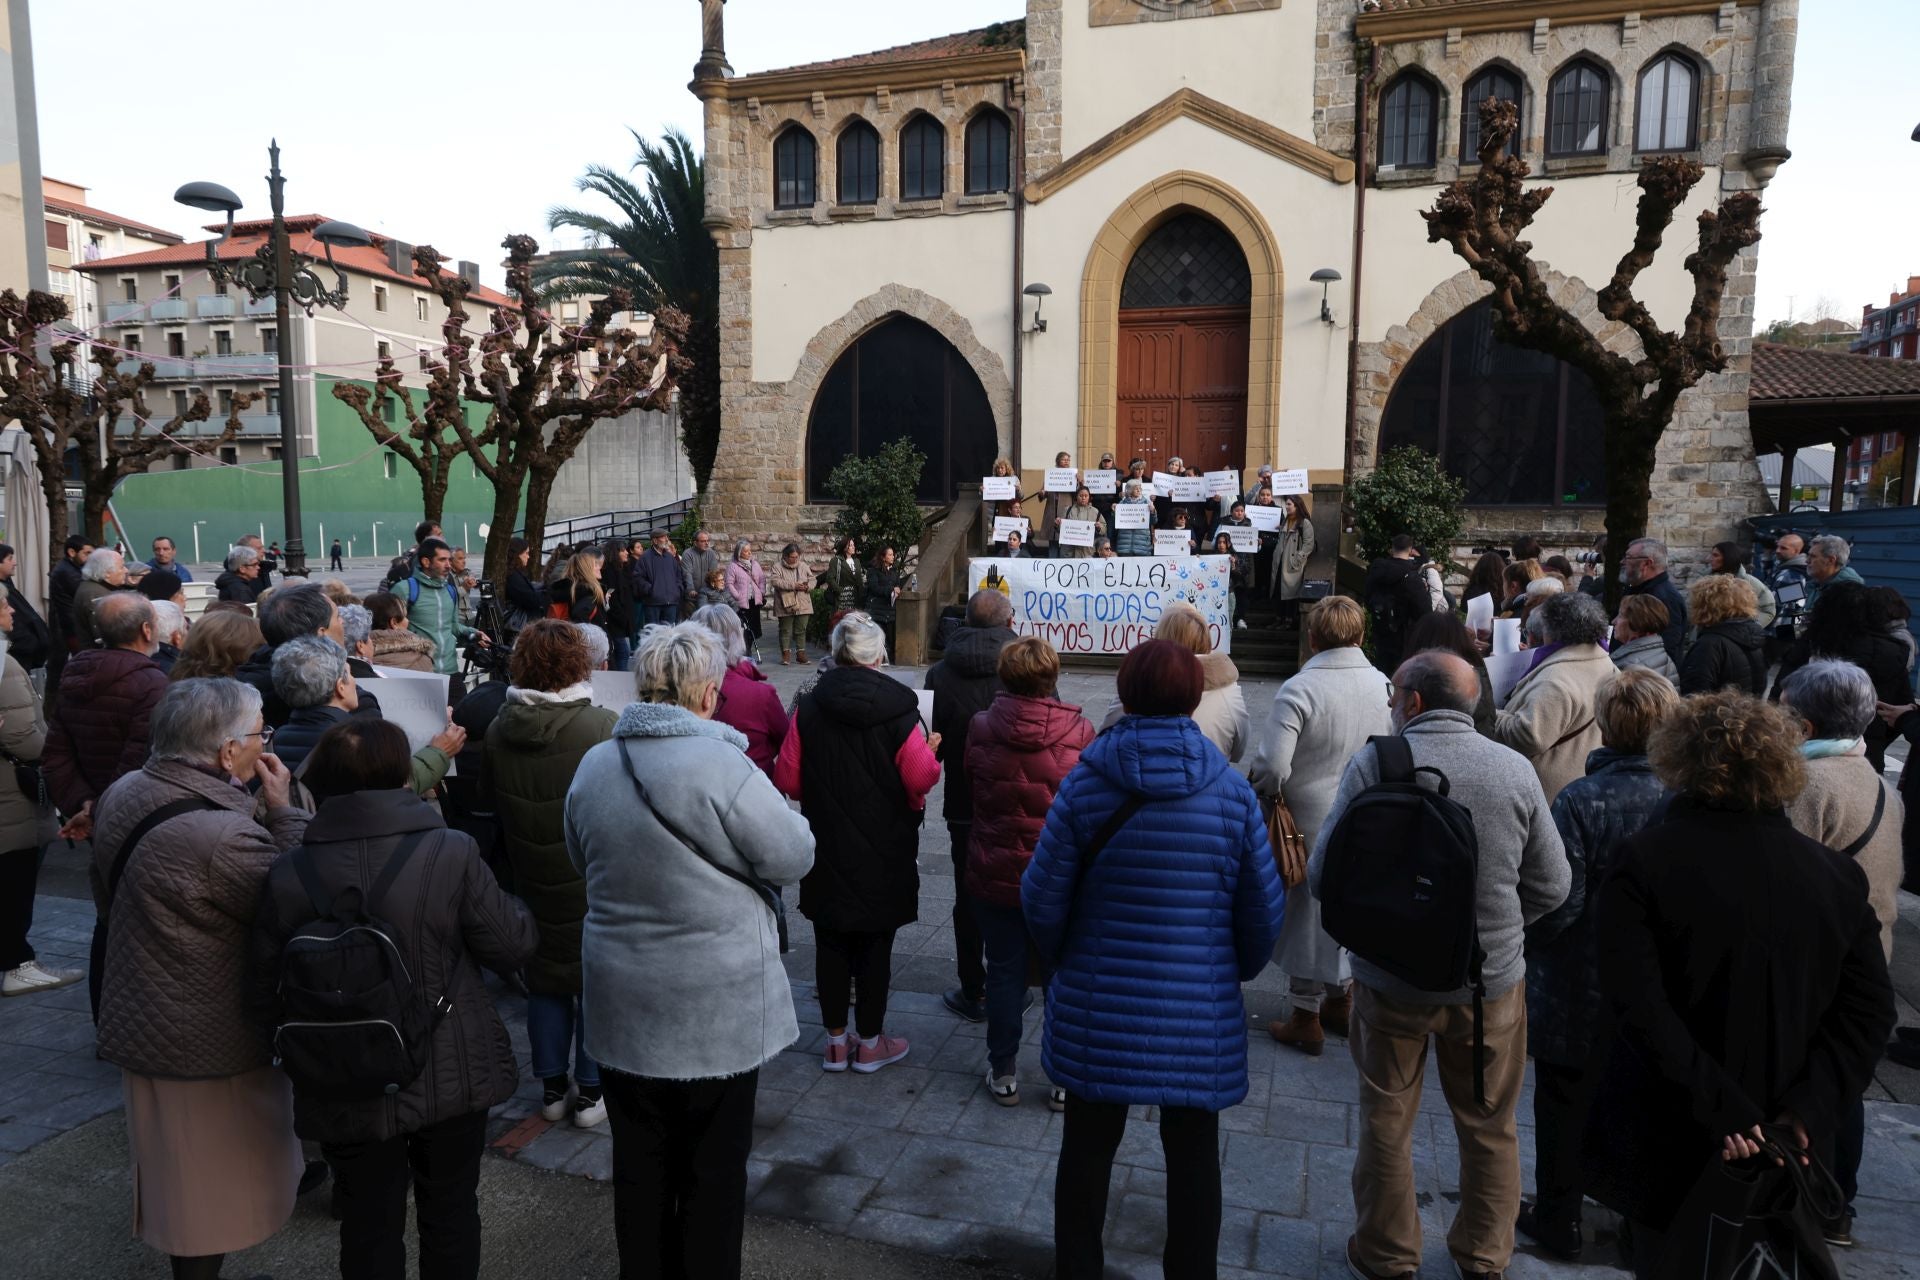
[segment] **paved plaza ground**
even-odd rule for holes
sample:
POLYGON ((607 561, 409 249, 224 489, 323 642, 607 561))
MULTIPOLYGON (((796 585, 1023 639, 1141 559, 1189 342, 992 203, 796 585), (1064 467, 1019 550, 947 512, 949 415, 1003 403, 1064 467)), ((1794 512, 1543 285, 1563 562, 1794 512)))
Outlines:
MULTIPOLYGON (((921 919, 898 934, 889 1030, 912 1041, 911 1056, 873 1076, 823 1074, 810 926, 794 911, 789 962, 802 1039, 762 1069, 750 1182, 749 1275, 802 1277, 858 1270, 874 1276, 1046 1276, 1051 1268, 1053 1173, 1063 1119, 1047 1110, 1038 1052, 1040 1010, 1028 1014, 1019 1108, 998 1106, 984 1091, 984 1029, 949 1015, 937 994, 954 983, 951 863, 936 790, 921 839, 921 919)), ((9 1242, 8 1276, 160 1276, 160 1260, 126 1241, 127 1185, 117 1069, 95 1060, 84 987, 0 1003, 0 1231, 9 1242)), ((1317 1060, 1275 1046, 1263 1024, 1285 1010, 1284 981, 1271 968, 1247 988, 1251 1094, 1220 1118, 1225 1210, 1220 1251, 1223 1276, 1341 1277, 1353 1213, 1349 1185, 1357 1123, 1354 1067, 1337 1038, 1317 1060)), ((608 1134, 540 1121, 537 1082, 496 1112, 482 1186, 489 1276, 603 1276, 613 1273, 608 1134)), ((1920 1276, 1920 1073, 1884 1063, 1870 1099, 1857 1248, 1839 1259, 1848 1279, 1920 1276)), ((1158 1276, 1167 1184, 1152 1113, 1136 1107, 1111 1183, 1110 1275, 1158 1276)), ((1456 1139, 1431 1069, 1413 1149, 1427 1243, 1423 1275, 1453 1276, 1442 1239, 1458 1197, 1456 1139)), ((94 912, 85 892, 83 851, 57 845, 50 855, 32 939, 52 963, 82 968, 94 912)), ((279 1280, 333 1275, 332 1228, 316 1195, 279 1237, 228 1266, 235 1276, 268 1270, 279 1280)), ((1920 1026, 1920 898, 1903 894, 1895 966, 1902 1024, 1920 1026)), ((1099 719, 1113 688, 1110 672, 1067 675, 1061 693, 1099 719)), ((1551 1265, 1522 1247, 1512 1266, 1515 1276, 1601 1276, 1606 1268, 1551 1265)), ((497 1002, 525 1063, 524 1002, 496 988, 497 1002)), ((1610 1215, 1590 1204, 1587 1222, 1603 1241, 1588 1257, 1610 1259, 1610 1215)), ((1522 1158, 1530 1192, 1533 1146, 1530 1098, 1520 1105, 1522 1158)), ((1273 685, 1249 682, 1245 692, 1258 720, 1271 702, 1273 685)), ((789 695, 804 673, 775 665, 772 678, 789 695)), ((903 668, 895 674, 917 687, 923 673, 903 668)))

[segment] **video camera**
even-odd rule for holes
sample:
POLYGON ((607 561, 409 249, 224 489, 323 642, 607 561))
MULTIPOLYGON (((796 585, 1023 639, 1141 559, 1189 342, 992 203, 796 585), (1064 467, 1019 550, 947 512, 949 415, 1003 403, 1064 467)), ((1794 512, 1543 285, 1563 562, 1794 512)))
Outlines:
POLYGON ((479 602, 475 611, 474 628, 486 635, 490 643, 483 646, 476 640, 469 640, 462 646, 462 654, 468 669, 485 673, 491 679, 507 679, 511 664, 512 643, 508 635, 492 582, 482 578, 477 585, 479 602))

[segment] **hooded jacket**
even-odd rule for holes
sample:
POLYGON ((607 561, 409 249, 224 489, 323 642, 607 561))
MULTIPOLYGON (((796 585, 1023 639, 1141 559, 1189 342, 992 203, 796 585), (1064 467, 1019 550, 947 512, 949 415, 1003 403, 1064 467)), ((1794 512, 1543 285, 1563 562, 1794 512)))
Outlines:
POLYGON ((1094 1101, 1223 1110, 1247 1096, 1247 1019, 1240 988, 1264 969, 1281 928, 1285 899, 1253 790, 1188 717, 1128 717, 1091 744, 1060 787, 1022 881, 1021 902, 1037 950, 1054 971, 1048 988, 1041 1058, 1047 1077, 1076 1096, 1094 1101), (1088 845, 1117 809, 1134 794, 1147 801, 1087 866, 1088 845))
MULTIPOLYGON (((1239 763, 1252 735, 1249 710, 1238 682, 1238 669, 1228 654, 1217 650, 1199 657, 1203 675, 1202 699, 1190 718, 1230 762, 1239 763)), ((1117 694, 1110 702, 1100 728, 1104 731, 1119 723, 1126 711, 1117 694)))
POLYGON ((435 672, 435 648, 433 640, 409 630, 389 629, 374 630, 370 633, 373 649, 375 665, 431 673, 435 672))
POLYGON ((416 990, 429 1000, 450 996, 453 1007, 434 1029, 422 1074, 395 1094, 367 1101, 321 1100, 295 1091, 295 1131, 305 1139, 331 1143, 378 1142, 487 1109, 513 1096, 520 1079, 512 1042, 484 985, 481 967, 507 973, 518 969, 534 948, 534 925, 526 909, 501 889, 468 835, 446 829, 439 813, 405 789, 354 792, 329 798, 306 827, 300 849, 273 862, 252 926, 250 1006, 258 1026, 269 1031, 278 1020, 277 983, 284 947, 295 931, 318 916, 291 858, 307 857, 325 894, 374 885, 406 836, 424 832, 375 914, 391 927, 416 990))
POLYGON ((943 738, 937 753, 946 770, 947 784, 942 802, 945 821, 957 824, 971 822, 973 813, 972 793, 966 756, 970 727, 975 716, 989 707, 1003 688, 996 670, 1000 651, 1017 637, 1009 627, 960 627, 950 637, 942 660, 928 669, 923 686, 934 693, 933 728, 943 738))
POLYGON ((1769 664, 1765 655, 1766 633, 1753 619, 1740 618, 1701 628, 1693 645, 1680 665, 1678 689, 1683 696, 1734 688, 1759 697, 1766 691, 1769 664))
POLYGON ((770 778, 790 723, 779 695, 767 678, 751 660, 744 658, 727 669, 714 719, 735 729, 746 739, 748 757, 770 778))
POLYGON ((1568 645, 1550 653, 1518 681, 1496 717, 1494 740, 1520 753, 1533 765, 1549 804, 1568 783, 1583 775, 1588 755, 1602 745, 1595 712, 1598 689, 1616 670, 1605 651, 1595 644, 1568 645))
POLYGON ((486 733, 489 775, 517 894, 526 903, 538 927, 539 943, 526 974, 530 992, 568 996, 581 990, 580 948, 581 928, 587 912, 586 883, 566 851, 564 814, 567 797, 580 763, 590 749, 608 739, 618 718, 615 712, 590 705, 586 697, 558 700, 514 687, 486 733))
POLYGON ((461 622, 458 615, 457 592, 450 591, 447 581, 416 570, 410 581, 416 591, 403 582, 394 593, 408 599, 407 630, 431 641, 434 646, 432 672, 451 675, 458 671, 460 660, 458 641, 474 636, 475 629, 461 622))
POLYGON ((1017 909, 1020 904, 1020 882, 1058 788, 1095 735, 1079 708, 1052 699, 1001 693, 971 720, 964 754, 975 801, 967 855, 965 885, 968 895, 994 906, 1017 909))
POLYGON ((1679 671, 1669 654, 1660 635, 1647 635, 1622 643, 1616 643, 1610 651, 1610 657, 1618 671, 1638 667, 1653 671, 1678 686, 1679 671))
POLYGON ((147 757, 149 717, 168 688, 167 676, 150 657, 127 648, 84 649, 70 657, 61 676, 60 693, 47 734, 44 762, 49 793, 62 813, 73 816, 122 776, 140 769, 147 757))

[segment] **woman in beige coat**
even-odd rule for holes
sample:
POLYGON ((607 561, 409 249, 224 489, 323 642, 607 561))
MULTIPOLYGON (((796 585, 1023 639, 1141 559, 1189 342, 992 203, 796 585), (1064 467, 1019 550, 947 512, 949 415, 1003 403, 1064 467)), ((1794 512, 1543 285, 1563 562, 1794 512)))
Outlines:
MULTIPOLYGON (((1251 738, 1250 716, 1238 680, 1238 669, 1227 654, 1214 651, 1204 617, 1192 606, 1184 603, 1171 606, 1163 615, 1152 637, 1180 643, 1199 657, 1204 681, 1201 702, 1191 716, 1203 733, 1230 761, 1239 762, 1251 738)), ((1103 731, 1119 721, 1125 713, 1119 698, 1115 696, 1101 725, 1103 731)))
POLYGON ((1597 688, 1616 671, 1601 643, 1609 628, 1603 608, 1592 596, 1565 593, 1553 595, 1537 608, 1544 642, 1532 668, 1519 680, 1496 715, 1493 738, 1523 755, 1532 763, 1549 804, 1572 781, 1585 775, 1586 757, 1603 743, 1595 718, 1597 688))
POLYGON ((1299 598, 1307 565, 1316 548, 1316 537, 1307 496, 1296 494, 1280 498, 1285 513, 1272 563, 1273 578, 1269 588, 1271 596, 1280 602, 1280 613, 1283 623, 1297 619, 1299 598))
MULTIPOLYGON (((81 973, 41 967, 29 940, 42 846, 53 834, 48 809, 38 796, 23 793, 14 763, 38 764, 47 732, 26 670, 9 655, 0 671, 0 807, 0 992, 7 997, 54 989, 79 981, 81 973)), ((13 632, 13 611, 4 594, 0 594, 0 632, 13 632)))
POLYGON ((803 560, 798 545, 789 542, 784 549, 780 561, 769 575, 768 582, 772 597, 773 612, 778 626, 782 665, 790 665, 790 653, 797 653, 796 661, 803 665, 809 660, 804 647, 813 607, 811 592, 817 575, 803 560))

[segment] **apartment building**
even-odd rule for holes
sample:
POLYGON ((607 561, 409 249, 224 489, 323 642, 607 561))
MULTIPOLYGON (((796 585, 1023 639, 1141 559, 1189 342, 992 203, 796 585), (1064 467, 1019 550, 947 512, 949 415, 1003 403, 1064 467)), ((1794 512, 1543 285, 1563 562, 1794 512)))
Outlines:
MULTIPOLYGON (((1904 289, 1891 291, 1886 305, 1864 304, 1858 336, 1848 347, 1852 353, 1892 359, 1920 359, 1920 276, 1908 276, 1904 289)), ((1847 480, 1865 495, 1874 481, 1875 470, 1882 460, 1901 450, 1903 437, 1897 432, 1884 432, 1855 438, 1848 447, 1847 480)), ((1887 484, 1888 468, 1882 468, 1881 486, 1887 484)), ((1870 493, 1866 500, 1873 505, 1880 505, 1870 493)))
POLYGON ((75 269, 81 264, 178 245, 185 239, 182 235, 94 207, 89 203, 87 187, 48 177, 42 179, 49 291, 68 300, 73 325, 88 332, 97 329, 104 320, 97 278, 75 269))

